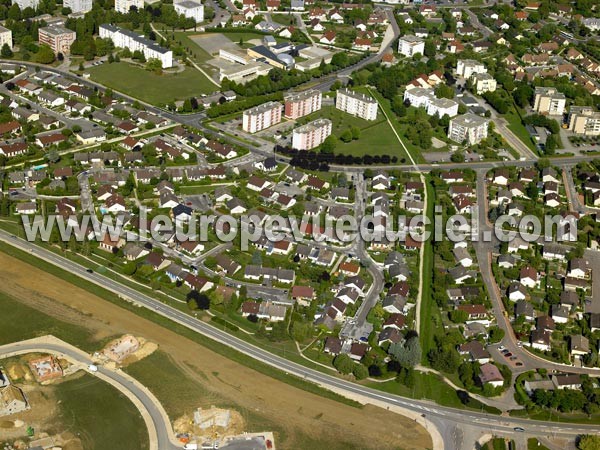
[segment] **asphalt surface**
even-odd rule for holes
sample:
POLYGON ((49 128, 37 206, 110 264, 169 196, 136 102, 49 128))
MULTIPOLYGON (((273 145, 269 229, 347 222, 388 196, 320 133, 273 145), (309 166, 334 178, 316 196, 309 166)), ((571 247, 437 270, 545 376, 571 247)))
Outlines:
POLYGON ((598 427, 594 425, 574 424, 557 424, 520 418, 503 417, 477 412, 440 406, 430 401, 408 399, 380 391, 331 376, 279 357, 192 317, 178 310, 96 273, 88 273, 84 267, 37 246, 31 244, 0 230, 0 239, 20 249, 34 254, 44 260, 117 294, 122 298, 149 309, 194 331, 288 374, 320 385, 325 388, 343 393, 350 396, 358 396, 385 405, 397 407, 424 415, 430 423, 442 430, 465 425, 477 428, 484 432, 492 431, 495 433, 512 434, 515 427, 523 427, 530 436, 548 436, 571 437, 584 433, 598 433, 598 427))
MULTIPOLYGON (((128 391, 142 403, 150 417, 156 430, 158 449, 173 450, 181 448, 181 446, 175 445, 169 439, 170 422, 165 422, 165 417, 159 410, 160 406, 141 389, 117 371, 109 370, 101 366, 97 366, 98 372, 99 373, 120 385, 122 390, 128 391)), ((21 353, 46 351, 52 353, 68 356, 70 359, 87 366, 93 363, 92 359, 88 357, 68 346, 63 346, 59 344, 47 343, 42 344, 36 343, 21 342, 7 345, 0 347, 0 360, 6 355, 17 352, 21 353)))

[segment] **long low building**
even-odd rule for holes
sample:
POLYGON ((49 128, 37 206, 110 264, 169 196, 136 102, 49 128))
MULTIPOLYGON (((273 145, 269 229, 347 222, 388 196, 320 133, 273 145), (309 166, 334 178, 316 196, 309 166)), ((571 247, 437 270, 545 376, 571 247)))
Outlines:
POLYGON ((173 52, 162 47, 155 42, 148 39, 132 31, 108 24, 101 24, 99 33, 100 37, 110 39, 114 43, 115 47, 124 48, 128 48, 131 52, 140 51, 143 53, 146 60, 153 58, 160 60, 163 68, 169 68, 173 66, 173 52))
POLYGON ((327 137, 331 135, 332 129, 332 122, 328 119, 318 119, 293 130, 292 147, 298 150, 309 150, 317 147, 323 143, 327 137))

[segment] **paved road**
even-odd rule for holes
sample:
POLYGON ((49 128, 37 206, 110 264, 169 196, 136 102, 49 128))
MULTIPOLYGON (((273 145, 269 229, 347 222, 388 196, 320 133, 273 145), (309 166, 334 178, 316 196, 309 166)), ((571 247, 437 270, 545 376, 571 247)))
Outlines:
MULTIPOLYGON (((480 272, 487 289, 493 308, 493 315, 497 318, 498 326, 504 330, 505 336, 501 343, 515 356, 523 362, 523 367, 512 370, 515 374, 536 368, 544 368, 550 371, 567 371, 573 373, 600 375, 600 368, 575 367, 546 360, 519 346, 509 319, 505 314, 505 309, 502 300, 502 294, 499 289, 492 271, 492 253, 495 242, 481 238, 487 234, 493 237, 493 229, 487 218, 487 189, 485 177, 485 170, 477 170, 477 200, 478 214, 477 225, 479 229, 479 240, 474 243, 480 272)), ((600 253, 593 251, 594 260, 600 262, 600 253)))
MULTIPOLYGON (((143 417, 151 420, 149 425, 150 443, 151 450, 174 450, 182 447, 173 443, 170 438, 173 434, 170 422, 164 410, 156 398, 125 374, 121 372, 108 369, 97 365, 98 370, 97 375, 101 378, 107 378, 117 388, 131 398, 135 399, 135 402, 143 417)), ((64 355, 70 360, 87 368, 93 361, 88 355, 71 346, 59 340, 40 342, 44 338, 21 342, 0 346, 0 360, 12 355, 36 352, 47 353, 57 355, 64 355)))
POLYGON ((437 433, 437 429, 443 430, 458 426, 467 425, 478 428, 483 432, 491 431, 501 434, 510 434, 514 432, 514 427, 524 427, 531 436, 545 436, 551 434, 571 438, 576 435, 599 431, 596 426, 581 424, 555 424, 519 418, 501 417, 484 413, 468 411, 440 406, 430 401, 408 399, 347 381, 309 368, 275 355, 194 318, 178 310, 96 273, 88 273, 84 267, 46 250, 15 237, 0 230, 0 240, 28 252, 32 249, 36 256, 48 262, 117 294, 122 298, 149 309, 200 334, 216 341, 277 369, 343 394, 364 399, 369 402, 392 408, 400 408, 402 411, 426 415, 427 423, 420 419, 431 432, 437 433))

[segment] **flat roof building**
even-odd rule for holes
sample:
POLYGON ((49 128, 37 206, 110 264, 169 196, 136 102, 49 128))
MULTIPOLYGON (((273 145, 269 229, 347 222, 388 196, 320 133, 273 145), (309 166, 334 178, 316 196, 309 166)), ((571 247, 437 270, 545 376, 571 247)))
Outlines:
POLYGON ((282 105, 277 102, 268 102, 245 111, 244 110, 242 126, 243 130, 250 133, 255 133, 270 127, 280 122, 282 117, 282 105))
POLYGON ((194 19, 196 23, 200 23, 204 21, 204 6, 199 2, 188 0, 183 1, 177 1, 173 4, 175 11, 179 14, 183 14, 186 18, 190 18, 194 19))
POLYGON ((296 119, 310 114, 321 109, 322 103, 322 93, 317 90, 309 90, 298 93, 289 93, 284 96, 284 114, 286 118, 296 119))
POLYGON ((332 122, 328 119, 318 119, 293 130, 292 147, 298 150, 310 150, 317 147, 323 143, 327 137, 331 135, 332 129, 332 122))
POLYGON ((376 100, 371 97, 364 94, 351 91, 346 88, 337 91, 336 98, 336 108, 354 116, 362 118, 366 120, 376 120, 377 116, 377 111, 378 105, 376 100))
POLYGON ((535 91, 534 110, 542 114, 553 115, 563 115, 566 103, 566 97, 555 88, 551 87, 536 87, 535 91))
POLYGON ((173 52, 162 47, 155 42, 148 39, 129 30, 107 24, 100 25, 99 34, 101 38, 111 39, 116 47, 123 48, 128 48, 132 53, 135 51, 141 51, 147 60, 153 58, 160 60, 163 68, 169 68, 173 66, 173 52))
POLYGON ((488 136, 488 131, 489 119, 485 118, 469 113, 454 118, 450 120, 448 135, 448 138, 456 142, 461 143, 465 142, 469 145, 477 144, 488 136))
POLYGON ((41 27, 38 31, 38 38, 40 45, 45 44, 49 46, 55 54, 61 53, 64 54, 70 54, 70 48, 76 38, 76 33, 73 31, 62 26, 41 27))
POLYGON ((424 54, 424 40, 413 35, 407 35, 400 38, 398 46, 398 52, 403 55, 407 57, 412 57, 416 54, 424 54))
POLYGON ((600 135, 600 112, 594 110, 593 108, 584 106, 572 106, 570 109, 568 118, 569 130, 576 134, 591 136, 595 136, 600 135))

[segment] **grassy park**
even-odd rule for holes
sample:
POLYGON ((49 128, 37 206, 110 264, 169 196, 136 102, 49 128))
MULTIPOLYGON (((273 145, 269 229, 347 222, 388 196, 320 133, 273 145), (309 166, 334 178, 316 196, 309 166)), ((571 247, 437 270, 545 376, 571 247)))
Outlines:
POLYGON ((79 436, 82 442, 83 448, 94 450, 105 449, 109 442, 111 450, 149 449, 148 437, 145 424, 138 411, 131 402, 113 387, 87 374, 81 377, 62 382, 54 387, 54 392, 60 405, 59 419, 64 428, 74 434, 79 436))
POLYGON ((182 72, 172 73, 164 72, 161 76, 139 67, 123 62, 110 64, 105 64, 86 69, 90 74, 92 80, 111 88, 116 91, 126 94, 145 102, 157 105, 164 104, 178 100, 184 100, 190 97, 214 92, 218 88, 212 83, 199 71, 187 66, 182 72))

